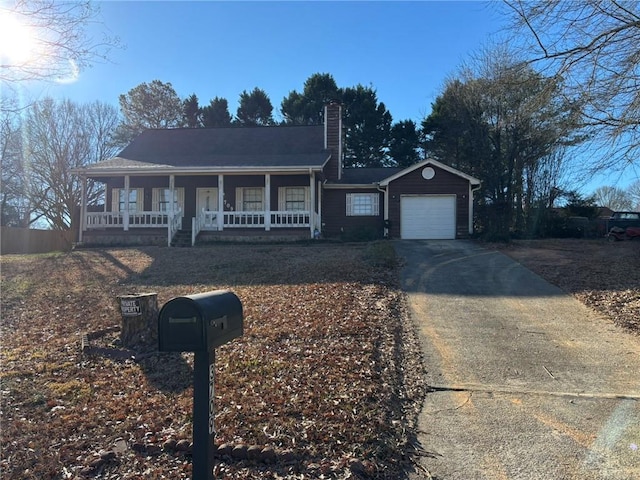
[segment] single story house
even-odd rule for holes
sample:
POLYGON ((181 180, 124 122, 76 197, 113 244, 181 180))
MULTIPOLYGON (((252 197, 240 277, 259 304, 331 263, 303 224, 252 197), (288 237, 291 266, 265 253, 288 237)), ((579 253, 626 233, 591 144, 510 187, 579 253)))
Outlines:
POLYGON ((246 127, 147 130, 134 139, 117 157, 73 170, 82 180, 83 189, 79 238, 81 243, 92 245, 127 244, 175 244, 180 241, 191 245, 204 238, 216 239, 269 237, 274 238, 312 238, 357 235, 360 230, 401 239, 452 239, 468 237, 472 233, 473 193, 480 185, 480 180, 433 160, 426 160, 406 168, 342 168, 342 105, 332 103, 325 107, 324 126, 300 126, 246 127), (99 210, 86 204, 86 186, 89 179, 105 184, 105 201, 99 210))

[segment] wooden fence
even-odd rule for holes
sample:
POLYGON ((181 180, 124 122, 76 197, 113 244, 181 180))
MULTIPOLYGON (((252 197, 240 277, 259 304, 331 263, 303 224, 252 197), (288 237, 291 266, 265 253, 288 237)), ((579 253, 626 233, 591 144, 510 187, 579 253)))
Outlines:
POLYGON ((69 251, 75 238, 74 231, 42 230, 21 228, 7 227, 2 226, 0 229, 0 254, 21 254, 44 253, 56 251, 69 251))

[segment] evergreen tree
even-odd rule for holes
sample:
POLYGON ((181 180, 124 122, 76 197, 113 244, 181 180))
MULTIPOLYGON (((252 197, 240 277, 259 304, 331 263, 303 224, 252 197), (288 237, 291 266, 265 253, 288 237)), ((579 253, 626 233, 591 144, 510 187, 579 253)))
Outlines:
MULTIPOLYGON (((444 93, 435 100, 432 113, 423 122, 424 147, 428 155, 483 180, 479 198, 481 210, 485 212, 484 227, 493 233, 503 237, 516 230, 522 231, 528 223, 527 215, 534 203, 540 203, 534 196, 539 184, 553 185, 557 183, 538 177, 551 175, 552 169, 540 167, 547 161, 551 162, 563 148, 583 140, 577 133, 579 126, 579 108, 562 97, 562 85, 557 78, 546 78, 528 66, 517 61, 507 51, 498 49, 482 58, 476 72, 468 69, 462 72, 461 78, 448 81, 444 93)), ((555 169, 554 174, 563 173, 555 169)))
POLYGON ((135 87, 125 94, 119 96, 120 109, 123 119, 116 132, 115 139, 118 144, 124 146, 146 129, 161 128, 174 128, 183 126, 183 104, 170 83, 164 83, 157 79, 149 83, 143 83, 135 87))
POLYGON ((335 81, 331 75, 327 73, 317 73, 312 75, 306 80, 301 94, 295 91, 291 91, 288 96, 284 98, 281 104, 281 111, 284 118, 284 123, 292 125, 319 125, 323 123, 323 118, 324 106, 332 101, 340 101, 341 97, 341 93, 335 81))
POLYGON ((232 123, 232 118, 228 109, 228 103, 226 99, 217 96, 211 100, 209 105, 202 108, 202 122, 205 127, 229 127, 232 123))
POLYGON ((242 126, 265 126, 274 125, 274 120, 272 115, 273 107, 269 98, 265 91, 256 87, 250 92, 244 91, 240 94, 239 105, 236 116, 236 123, 242 126))
POLYGON ((345 89, 342 97, 345 111, 344 124, 346 128, 346 135, 344 149, 344 166, 349 167, 382 167, 391 165, 388 154, 392 117, 383 103, 378 101, 376 92, 372 88, 358 85, 345 89))
POLYGON ((390 137, 389 156, 393 162, 400 167, 407 167, 416 163, 420 160, 418 152, 419 142, 419 135, 415 123, 411 120, 404 120, 394 124, 391 128, 390 137))
POLYGON ((186 127, 193 128, 197 128, 202 126, 201 118, 202 112, 201 108, 199 106, 198 97, 194 94, 193 94, 183 101, 183 122, 186 127))

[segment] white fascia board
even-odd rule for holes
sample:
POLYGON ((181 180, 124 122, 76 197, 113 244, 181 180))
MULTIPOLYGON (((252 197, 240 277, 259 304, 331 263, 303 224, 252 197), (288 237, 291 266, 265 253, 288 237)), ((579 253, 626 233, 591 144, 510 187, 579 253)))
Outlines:
POLYGON ((73 169, 73 174, 91 177, 103 177, 129 175, 136 176, 164 176, 169 174, 174 175, 215 175, 219 174, 230 175, 262 175, 266 173, 275 174, 307 174, 311 172, 321 172, 323 167, 317 166, 277 167, 256 168, 258 167, 219 167, 206 169, 201 167, 174 167, 158 166, 156 167, 103 169, 73 169))
POLYGON ((432 159, 428 159, 411 166, 381 181, 379 186, 388 186, 389 183, 410 173, 418 169, 431 165, 468 180, 472 184, 480 184, 480 180, 464 173, 454 168, 432 159))
POLYGON ((324 189, 376 189, 378 184, 326 184, 322 184, 324 189))

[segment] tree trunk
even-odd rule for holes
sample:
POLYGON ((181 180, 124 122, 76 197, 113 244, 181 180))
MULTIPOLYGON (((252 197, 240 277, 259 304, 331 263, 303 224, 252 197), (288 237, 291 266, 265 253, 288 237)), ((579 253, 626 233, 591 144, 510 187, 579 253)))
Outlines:
POLYGON ((157 293, 143 293, 139 294, 131 294, 118 297, 120 309, 122 317, 120 338, 122 346, 127 347, 157 347, 158 337, 157 321, 159 312, 157 298, 157 293))

